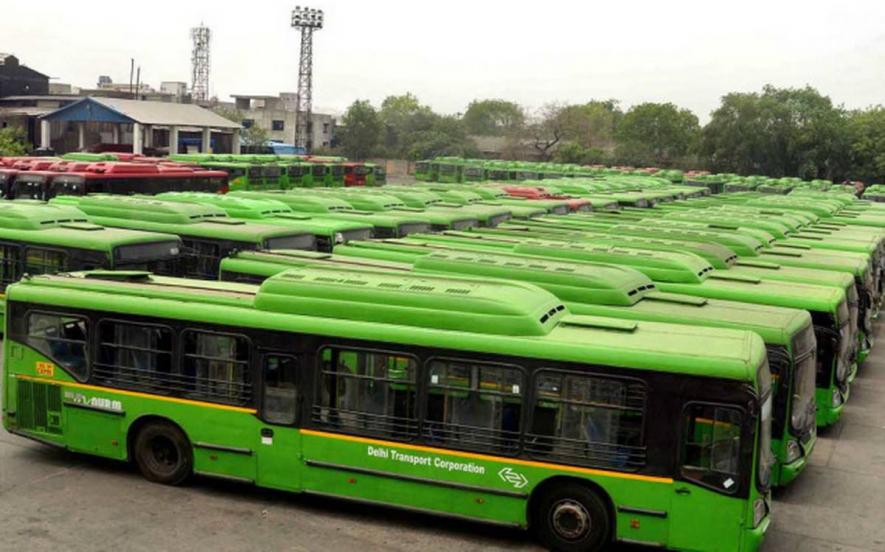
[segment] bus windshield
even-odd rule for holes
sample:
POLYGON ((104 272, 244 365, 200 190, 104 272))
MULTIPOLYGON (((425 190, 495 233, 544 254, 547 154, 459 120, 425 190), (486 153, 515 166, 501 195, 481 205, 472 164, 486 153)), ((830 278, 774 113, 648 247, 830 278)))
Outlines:
POLYGON ((814 427, 816 406, 815 399, 815 378, 816 352, 813 345, 811 351, 800 351, 796 362, 795 377, 793 388, 791 415, 792 428, 797 435, 803 436, 814 427))
POLYGON ((757 475, 757 482, 761 491, 765 492, 770 488, 772 469, 774 460, 771 443, 771 428, 773 405, 773 397, 771 391, 771 384, 770 369, 767 360, 758 368, 758 375, 760 399, 762 401, 759 434, 759 445, 757 475))
POLYGON ((115 267, 168 259, 176 257, 180 251, 180 243, 176 240, 170 241, 125 245, 115 247, 113 253, 115 267))

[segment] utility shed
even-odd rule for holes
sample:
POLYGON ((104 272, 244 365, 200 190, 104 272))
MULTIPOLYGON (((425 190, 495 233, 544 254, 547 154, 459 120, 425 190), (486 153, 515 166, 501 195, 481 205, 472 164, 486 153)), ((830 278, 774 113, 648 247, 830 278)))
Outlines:
POLYGON ((113 131, 112 143, 120 144, 120 128, 131 128, 133 153, 142 154, 145 147, 154 147, 154 129, 168 130, 168 148, 171 155, 179 152, 179 131, 199 132, 202 136, 201 152, 212 152, 212 133, 231 135, 231 153, 240 153, 240 125, 198 105, 101 97, 87 97, 41 116, 41 148, 51 147, 52 123, 77 124, 80 151, 86 148, 86 128, 88 124, 110 125, 113 131))

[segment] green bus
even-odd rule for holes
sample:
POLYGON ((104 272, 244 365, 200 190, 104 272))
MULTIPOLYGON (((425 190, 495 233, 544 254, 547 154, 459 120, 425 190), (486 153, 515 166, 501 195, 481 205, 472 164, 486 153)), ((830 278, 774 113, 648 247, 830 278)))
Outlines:
POLYGON ((145 273, 40 276, 9 286, 2 422, 8 431, 73 451, 134 462, 149 481, 177 485, 193 474, 246 482, 269 488, 383 504, 532 529, 549 549, 601 551, 614 541, 690 550, 757 550, 770 523, 771 382, 764 344, 753 332, 572 315, 555 296, 527 283, 306 268, 274 275, 259 286, 153 277, 145 273))
POLYGON ((295 251, 270 252, 252 251, 240 252, 222 261, 221 280, 259 284, 269 276, 294 267, 310 266, 396 270, 524 281, 538 286, 558 296, 574 314, 726 328, 754 331, 762 337, 767 347, 773 382, 774 412, 772 422, 772 443, 775 462, 771 478, 774 486, 787 485, 802 472, 813 450, 815 441, 815 338, 811 319, 807 311, 727 301, 712 300, 656 291, 653 283, 641 273, 629 268, 589 262, 545 261, 540 264, 536 258, 509 253, 456 251, 390 242, 368 242, 336 247, 334 255, 295 251))
POLYGON ((411 215, 394 215, 387 213, 379 213, 354 209, 349 203, 330 194, 315 194, 292 192, 283 193, 265 192, 231 192, 231 196, 258 199, 269 199, 281 202, 294 211, 318 218, 349 221, 357 223, 373 225, 372 237, 381 238, 392 238, 403 237, 414 232, 426 232, 430 230, 430 222, 424 218, 411 215))
POLYGON ((157 268, 158 273, 177 276, 217 280, 220 260, 236 250, 251 249, 316 249, 316 239, 310 232, 273 225, 233 219, 227 216, 223 210, 211 205, 158 200, 150 197, 110 195, 90 195, 86 196, 58 196, 50 201, 50 205, 71 205, 83 212, 96 224, 108 227, 170 234, 179 236, 183 242, 181 252, 175 260, 157 268))
POLYGON ((103 227, 93 223, 80 211, 72 207, 27 201, 1 201, 0 206, 0 324, 5 314, 3 295, 7 286, 27 276, 61 272, 97 269, 128 270, 155 270, 169 262, 174 262, 181 250, 181 240, 175 235, 103 227))
POLYGON ((481 227, 495 227, 509 220, 512 216, 511 211, 503 206, 475 204, 462 204, 445 201, 441 194, 424 189, 418 189, 414 186, 404 186, 392 185, 383 187, 379 192, 396 197, 409 207, 423 209, 442 209, 459 213, 470 214, 476 217, 481 227))
POLYGON ((480 225, 477 217, 467 212, 444 209, 426 209, 410 207, 405 204, 398 197, 381 192, 357 190, 353 191, 341 191, 335 190, 331 195, 348 203, 355 209, 394 215, 417 216, 430 222, 432 231, 455 230, 466 230, 480 225))
MULTIPOLYGON (((547 209, 533 205, 526 201, 519 201, 506 203, 491 199, 485 198, 474 190, 470 191, 454 187, 436 186, 419 187, 415 186, 416 190, 429 191, 439 196, 443 199, 448 202, 464 205, 490 206, 507 209, 511 214, 513 218, 520 219, 525 219, 540 216, 547 213, 547 209)), ((501 191, 505 197, 507 195, 501 191)))
POLYGON ((583 261, 613 264, 632 267, 649 277, 661 291, 707 298, 803 309, 811 312, 817 339, 817 426, 828 426, 838 421, 850 393, 850 381, 856 369, 857 336, 853 333, 852 314, 844 291, 837 288, 792 282, 770 281, 755 277, 729 274, 715 269, 698 256, 684 253, 645 250, 622 247, 607 247, 581 243, 566 243, 548 240, 494 238, 477 234, 473 239, 462 234, 456 236, 445 234, 415 234, 406 242, 435 243, 454 248, 490 251, 506 251, 554 260, 583 261))
POLYGON ((417 181, 432 182, 436 180, 436 178, 433 170, 435 166, 433 162, 429 160, 424 160, 416 162, 413 175, 417 181))
POLYGON ((282 202, 269 199, 253 199, 239 196, 235 193, 222 195, 206 193, 189 193, 171 192, 154 196, 159 200, 212 205, 221 209, 231 218, 249 221, 258 221, 263 224, 279 225, 313 234, 316 241, 316 250, 323 252, 331 252, 334 245, 346 243, 356 240, 366 240, 371 238, 373 228, 370 224, 312 216, 295 212, 282 202))

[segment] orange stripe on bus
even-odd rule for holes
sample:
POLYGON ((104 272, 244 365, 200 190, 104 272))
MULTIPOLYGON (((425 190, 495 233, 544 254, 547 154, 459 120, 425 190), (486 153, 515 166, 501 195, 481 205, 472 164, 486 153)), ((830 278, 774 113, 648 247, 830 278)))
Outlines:
POLYGON ((189 405, 230 411, 249 414, 254 414, 258 412, 254 409, 222 405, 200 401, 154 395, 143 393, 78 383, 72 382, 67 382, 21 375, 14 375, 18 379, 56 385, 60 385, 82 389, 120 394, 130 396, 189 405))
POLYGON ((458 451, 386 441, 368 438, 303 429, 301 433, 306 435, 362 443, 394 447, 404 449, 454 456, 463 458, 499 462, 548 469, 554 469, 588 475, 593 475, 667 484, 673 484, 673 478, 648 476, 577 467, 550 463, 540 462, 458 451))

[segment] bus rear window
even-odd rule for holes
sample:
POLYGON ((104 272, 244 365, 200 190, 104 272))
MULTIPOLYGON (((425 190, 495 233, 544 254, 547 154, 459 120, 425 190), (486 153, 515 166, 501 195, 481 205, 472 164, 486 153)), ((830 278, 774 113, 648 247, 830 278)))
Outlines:
POLYGON ((286 236, 270 238, 266 239, 263 246, 268 249, 287 249, 310 250, 316 250, 316 237, 312 234, 299 234, 301 235, 286 236))
POLYGON ((161 260, 165 260, 177 256, 180 251, 180 243, 177 241, 169 241, 126 245, 115 247, 113 253, 115 265, 118 266, 123 264, 142 263, 161 260))
POLYGON ((400 225, 399 226, 399 238, 413 233, 422 233, 430 231, 430 225, 426 223, 405 223, 400 225))

